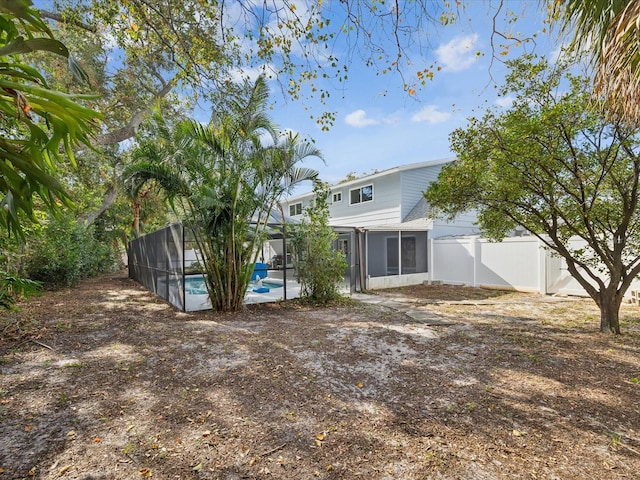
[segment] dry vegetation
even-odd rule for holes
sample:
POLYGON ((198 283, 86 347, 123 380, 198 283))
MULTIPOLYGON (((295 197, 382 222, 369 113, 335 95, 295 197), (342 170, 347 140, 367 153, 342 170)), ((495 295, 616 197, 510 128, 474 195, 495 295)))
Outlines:
POLYGON ((558 299, 457 287, 426 287, 379 292, 422 313, 420 321, 386 306, 352 302, 323 310, 294 303, 250 307, 238 314, 178 313, 123 276, 107 276, 87 281, 74 290, 46 293, 23 304, 19 313, 6 316, 0 324, 0 479, 131 479, 152 477, 158 479, 510 479, 633 479, 640 470, 640 308, 628 305, 623 308, 623 336, 597 334, 598 313, 588 299, 558 299))

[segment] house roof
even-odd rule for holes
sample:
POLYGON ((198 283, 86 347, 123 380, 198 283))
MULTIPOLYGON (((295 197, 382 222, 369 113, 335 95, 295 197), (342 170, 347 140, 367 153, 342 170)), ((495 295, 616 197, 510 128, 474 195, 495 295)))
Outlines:
POLYGON ((432 229, 433 225, 433 220, 428 218, 421 218, 407 222, 393 223, 373 226, 361 227, 362 229, 370 231, 427 231, 432 229))
POLYGON ((415 221, 421 219, 425 219, 429 217, 430 211, 430 206, 425 198, 421 197, 420 199, 403 220, 403 223, 415 221))
MULTIPOLYGON (((355 184, 392 174, 394 173, 407 171, 430 166, 436 166, 452 162, 457 159, 452 157, 450 158, 440 159, 401 165, 357 178, 353 180, 338 183, 331 185, 332 189, 336 187, 349 187, 355 184)), ((303 198, 313 195, 312 191, 306 193, 297 195, 290 197, 285 200, 289 204, 303 198)))
POLYGON ((433 226, 433 220, 429 217, 430 207, 428 203, 423 196, 400 223, 395 223, 366 227, 365 230, 375 230, 379 231, 386 230, 393 230, 418 231, 431 230, 433 226))

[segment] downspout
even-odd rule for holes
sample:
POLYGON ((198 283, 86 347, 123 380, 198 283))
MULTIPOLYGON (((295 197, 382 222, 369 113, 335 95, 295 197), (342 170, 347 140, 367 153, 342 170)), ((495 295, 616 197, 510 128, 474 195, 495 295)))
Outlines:
POLYGON ((401 277, 402 275, 402 249, 401 245, 402 241, 402 232, 400 229, 398 232, 398 276, 401 277))
POLYGON ((367 259, 366 251, 363 247, 363 242, 362 238, 366 232, 362 229, 356 228, 356 230, 358 241, 358 250, 359 266, 360 288, 361 292, 367 291, 368 286, 365 282, 365 271, 367 259))

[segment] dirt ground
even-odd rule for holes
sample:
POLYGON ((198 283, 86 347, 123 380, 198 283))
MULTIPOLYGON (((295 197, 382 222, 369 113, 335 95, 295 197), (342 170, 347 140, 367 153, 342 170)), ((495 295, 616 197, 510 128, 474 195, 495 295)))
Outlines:
POLYGON ((4 314, 0 326, 0 479, 315 479, 636 479, 640 477, 640 306, 624 305, 621 337, 597 333, 598 313, 590 300, 559 299, 458 287, 419 287, 378 293, 386 298, 408 302, 428 318, 420 322, 387 306, 352 301, 333 308, 313 308, 294 303, 253 306, 238 314, 180 313, 120 274, 88 280, 72 290, 45 293, 22 304, 20 313, 4 314))

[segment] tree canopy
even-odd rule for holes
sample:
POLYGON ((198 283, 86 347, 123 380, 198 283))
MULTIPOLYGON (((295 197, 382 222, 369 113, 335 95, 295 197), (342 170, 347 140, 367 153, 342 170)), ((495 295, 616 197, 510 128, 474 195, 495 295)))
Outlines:
POLYGON ((491 109, 481 118, 471 118, 466 128, 458 129, 451 134, 452 147, 458 157, 457 161, 443 168, 437 182, 430 186, 425 195, 432 206, 448 217, 469 209, 477 209, 481 230, 493 239, 501 239, 517 226, 521 226, 540 238, 545 245, 564 259, 569 271, 601 309, 600 330, 619 333, 618 310, 624 294, 633 280, 640 272, 640 215, 638 211, 640 172, 640 139, 638 131, 604 117, 599 106, 593 104, 589 87, 590 79, 571 74, 567 65, 548 66, 547 61, 526 57, 508 63, 512 69, 500 94, 515 97, 513 105, 505 111, 491 109), (582 240, 571 244, 571 238, 582 240))
POLYGON ((26 0, 3 2, 0 6, 0 128, 0 196, 0 224, 10 232, 22 233, 21 216, 33 217, 35 195, 39 198, 49 210, 55 210, 61 202, 69 205, 69 197, 56 175, 56 166, 64 161, 61 148, 70 162, 74 161, 73 149, 77 143, 89 145, 98 115, 90 109, 83 106, 79 101, 87 98, 80 95, 71 95, 50 87, 43 75, 29 63, 26 55, 35 52, 42 52, 63 58, 77 78, 86 80, 86 76, 74 61, 65 45, 54 37, 52 32, 26 0))

